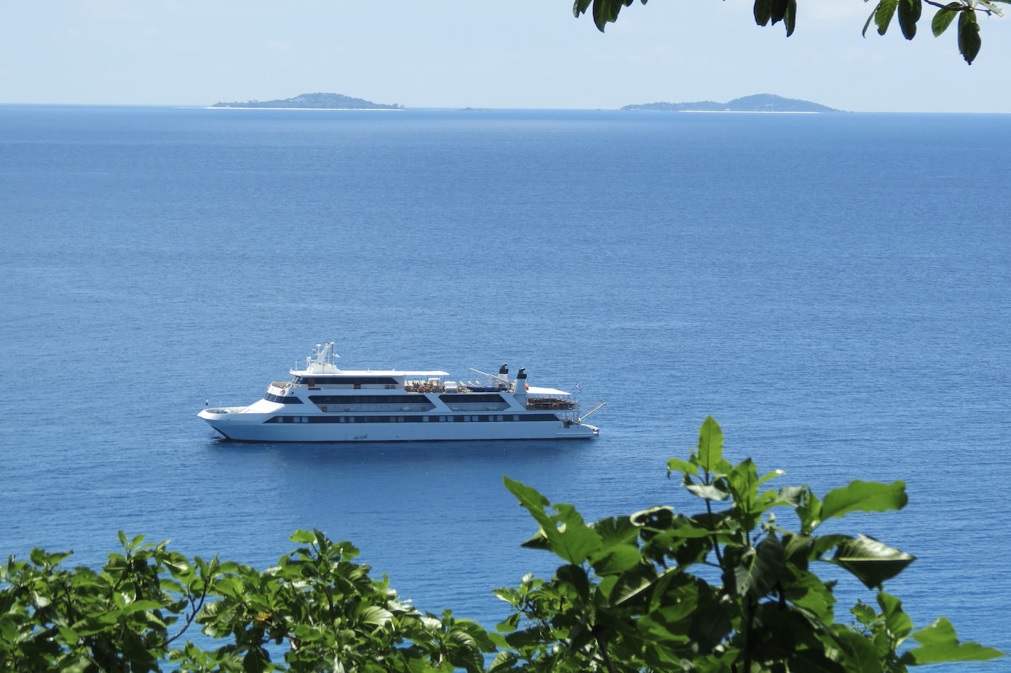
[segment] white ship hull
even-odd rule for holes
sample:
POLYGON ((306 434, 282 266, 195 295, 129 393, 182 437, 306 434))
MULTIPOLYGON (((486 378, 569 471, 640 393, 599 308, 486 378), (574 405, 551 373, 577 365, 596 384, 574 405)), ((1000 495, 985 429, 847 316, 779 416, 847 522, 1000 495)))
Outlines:
POLYGON ((582 422, 589 414, 579 416, 579 405, 567 391, 529 386, 524 369, 511 381, 505 364, 484 383, 448 381, 444 371, 364 370, 341 370, 334 365, 333 343, 317 347, 303 369, 292 369, 292 381, 270 383, 263 399, 244 407, 205 408, 198 415, 227 440, 254 442, 348 443, 367 442, 469 441, 572 439, 589 439, 598 436, 598 428, 582 422))
POLYGON ((243 412, 239 409, 221 414, 219 410, 204 410, 198 415, 228 440, 253 442, 296 442, 313 443, 336 442, 346 443, 367 442, 465 441, 568 439, 589 439, 598 436, 598 428, 588 424, 553 421, 458 421, 454 422, 396 421, 340 423, 319 417, 305 417, 307 422, 269 423, 270 415, 243 412))

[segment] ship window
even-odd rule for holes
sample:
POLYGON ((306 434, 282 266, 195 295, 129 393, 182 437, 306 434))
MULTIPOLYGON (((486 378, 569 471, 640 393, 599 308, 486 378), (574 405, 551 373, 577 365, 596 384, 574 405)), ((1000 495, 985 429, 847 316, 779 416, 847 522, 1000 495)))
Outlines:
POLYGON ((272 402, 283 404, 302 404, 302 400, 296 397, 279 396, 271 393, 265 394, 265 399, 272 402))
POLYGON ((292 383, 299 384, 305 384, 310 386, 329 385, 377 385, 398 387, 398 379, 392 376, 373 376, 340 375, 336 376, 317 376, 309 377, 295 376, 292 383))
POLYGON ((386 394, 369 395, 364 394, 348 394, 344 395, 312 395, 308 398, 315 404, 320 405, 384 404, 395 404, 399 405, 414 404, 426 404, 430 409, 432 405, 424 394, 415 394, 394 395, 386 394))

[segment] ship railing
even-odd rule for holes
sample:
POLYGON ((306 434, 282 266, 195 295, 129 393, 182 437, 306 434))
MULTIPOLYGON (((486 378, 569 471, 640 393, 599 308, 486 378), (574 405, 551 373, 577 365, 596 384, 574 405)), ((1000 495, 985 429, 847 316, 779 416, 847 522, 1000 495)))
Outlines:
POLYGON ((408 392, 427 393, 444 393, 446 390, 444 385, 435 385, 426 383, 408 382, 404 384, 404 390, 408 392))
POLYGON ((526 408, 531 409, 573 410, 577 410, 579 407, 578 403, 572 400, 553 398, 531 398, 527 400, 526 408))

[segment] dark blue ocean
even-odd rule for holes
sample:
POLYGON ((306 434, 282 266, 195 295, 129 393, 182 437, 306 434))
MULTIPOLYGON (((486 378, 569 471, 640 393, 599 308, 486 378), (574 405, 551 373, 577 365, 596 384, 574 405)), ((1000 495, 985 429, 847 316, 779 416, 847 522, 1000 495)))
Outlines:
MULTIPOLYGON (((911 502, 903 512, 844 518, 836 529, 873 535, 919 558, 890 588, 920 627, 945 614, 963 637, 1010 651, 1011 422, 1011 238, 1004 176, 1011 165, 1011 116, 650 114, 613 111, 292 111, 0 106, 0 367, 6 392, 0 418, 0 554, 25 557, 32 547, 75 551, 73 562, 95 564, 117 548, 118 529, 195 554, 269 566, 294 546, 287 538, 296 529, 314 527, 359 546, 362 558, 421 610, 475 618, 490 627, 506 612, 491 592, 532 572, 548 577, 556 565, 546 554, 519 548, 536 526, 501 485, 505 474, 594 519, 662 504, 695 509, 665 473, 666 457, 687 457, 707 414, 722 423, 728 459, 754 458, 762 471, 785 469, 779 485, 808 483, 821 492, 854 480, 906 480, 911 502), (324 340, 335 340, 345 368, 445 369, 463 380, 505 362, 527 368, 532 384, 580 388, 583 403, 608 402, 591 420, 602 429, 597 442, 388 445, 240 445, 220 443, 196 414, 204 405, 249 404, 324 340)), ((1006 671, 1006 661, 956 670, 1006 671)), ((851 583, 840 594, 874 600, 851 583)))

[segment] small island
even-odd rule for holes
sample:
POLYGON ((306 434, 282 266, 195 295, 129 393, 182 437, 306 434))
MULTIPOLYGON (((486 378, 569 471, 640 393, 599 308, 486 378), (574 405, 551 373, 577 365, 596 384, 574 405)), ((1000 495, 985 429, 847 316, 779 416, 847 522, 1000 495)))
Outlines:
POLYGON ((361 110, 401 110, 404 106, 395 104, 381 104, 361 99, 333 93, 305 93, 289 99, 263 101, 253 100, 245 102, 218 102, 210 107, 217 108, 274 109, 361 110))
POLYGON ((830 107, 802 100, 791 99, 769 94, 758 94, 735 99, 725 103, 709 101, 678 103, 658 102, 623 106, 621 110, 680 112, 756 112, 779 113, 829 113, 842 111, 830 107))

